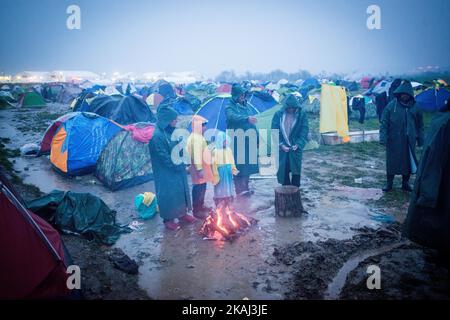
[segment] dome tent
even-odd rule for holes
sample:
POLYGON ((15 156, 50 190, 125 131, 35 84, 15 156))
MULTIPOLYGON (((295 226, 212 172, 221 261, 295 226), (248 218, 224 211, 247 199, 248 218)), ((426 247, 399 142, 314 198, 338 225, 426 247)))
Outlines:
MULTIPOLYGON (((105 186, 113 191, 126 188, 145 183, 153 179, 152 167, 148 144, 134 139, 132 132, 124 130, 119 132, 110 140, 101 153, 96 166, 95 175, 105 186)), ((154 130, 153 124, 137 124, 136 127, 149 127, 154 130)))
POLYGON ((72 176, 86 174, 94 171, 97 160, 104 147, 115 134, 122 130, 120 126, 107 119, 92 113, 81 112, 62 122, 55 132, 51 142, 50 160, 55 169, 60 172, 72 176))
POLYGON ((81 110, 91 112, 112 120, 122 125, 124 125, 141 122, 155 122, 156 120, 154 115, 145 102, 138 98, 132 95, 123 96, 117 95, 98 95, 86 104, 83 104, 83 109, 81 110))
POLYGON ((66 284, 67 279, 66 266, 70 258, 64 251, 62 241, 57 231, 41 218, 27 209, 24 201, 0 169, 0 260, 0 299, 39 299, 62 298, 66 297, 71 293, 66 284))

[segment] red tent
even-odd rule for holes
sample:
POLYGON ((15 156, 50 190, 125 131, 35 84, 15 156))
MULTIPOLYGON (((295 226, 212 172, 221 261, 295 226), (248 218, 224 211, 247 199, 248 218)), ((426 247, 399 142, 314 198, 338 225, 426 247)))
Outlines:
POLYGON ((62 242, 58 232, 42 219, 25 208, 23 201, 1 171, 0 172, 0 265, 0 299, 27 299, 58 298, 67 296, 70 292, 66 284, 67 276, 62 242))

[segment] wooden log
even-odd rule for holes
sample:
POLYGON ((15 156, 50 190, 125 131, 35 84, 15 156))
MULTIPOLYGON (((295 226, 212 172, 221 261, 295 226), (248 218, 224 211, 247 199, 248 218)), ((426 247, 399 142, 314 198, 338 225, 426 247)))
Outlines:
POLYGON ((295 186, 280 186, 275 189, 275 211, 277 216, 284 217, 300 217, 304 211, 301 198, 300 189, 295 186))

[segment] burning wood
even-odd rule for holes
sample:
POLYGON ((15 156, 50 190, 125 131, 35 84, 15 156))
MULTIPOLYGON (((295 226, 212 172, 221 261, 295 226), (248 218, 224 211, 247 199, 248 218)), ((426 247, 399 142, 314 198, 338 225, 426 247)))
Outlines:
POLYGON ((200 229, 199 234, 203 235, 206 239, 217 240, 226 240, 231 241, 238 237, 242 233, 248 230, 253 225, 257 223, 257 220, 234 211, 227 205, 219 205, 216 209, 212 210, 200 229))

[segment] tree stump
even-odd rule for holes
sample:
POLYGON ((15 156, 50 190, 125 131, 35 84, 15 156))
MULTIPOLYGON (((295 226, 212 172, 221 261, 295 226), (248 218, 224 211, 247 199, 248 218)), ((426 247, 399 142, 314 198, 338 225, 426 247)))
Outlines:
POLYGON ((282 186, 275 188, 275 211, 277 216, 284 217, 300 217, 304 211, 301 198, 300 189, 295 186, 282 186))

